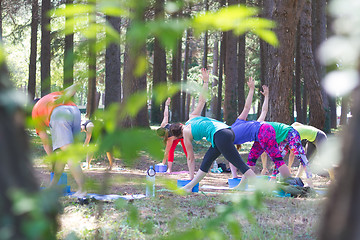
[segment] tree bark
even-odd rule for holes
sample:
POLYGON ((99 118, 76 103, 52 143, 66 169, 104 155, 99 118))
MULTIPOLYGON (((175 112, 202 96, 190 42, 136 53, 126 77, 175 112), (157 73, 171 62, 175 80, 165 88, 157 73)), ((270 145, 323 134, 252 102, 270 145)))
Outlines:
MULTIPOLYGON (((318 59, 317 54, 318 49, 321 44, 325 41, 327 36, 326 13, 326 0, 319 0, 317 1, 312 1, 311 5, 312 9, 312 49, 314 57, 315 65, 317 72, 319 83, 324 78, 325 74, 325 67, 321 65, 318 59)), ((330 103, 331 97, 326 92, 324 88, 320 84, 323 101, 323 107, 325 111, 325 121, 323 130, 327 133, 329 133, 331 129, 331 117, 330 103)))
MULTIPOLYGON (((64 57, 64 78, 63 87, 65 88, 71 86, 74 82, 74 34, 72 33, 65 36, 64 57)), ((67 28, 67 29, 71 27, 68 23, 68 19, 66 19, 65 24, 65 28, 67 28)), ((72 4, 74 0, 66 0, 66 4, 72 4)), ((72 31, 73 33, 73 28, 72 31)))
MULTIPOLYGON (((319 240, 337 240, 346 239, 348 240, 359 239, 359 217, 360 187, 359 189, 360 147, 360 105, 356 103, 352 118, 349 122, 349 126, 345 130, 342 141, 342 158, 336 173, 336 180, 332 185, 328 193, 324 214, 320 222, 319 240)), ((354 92, 354 102, 358 103, 360 100, 360 91, 359 87, 354 92)))
POLYGON ((222 101, 223 81, 223 77, 225 65, 226 47, 226 38, 227 33, 226 32, 222 32, 222 36, 220 48, 219 68, 219 72, 218 89, 218 100, 216 112, 216 119, 220 121, 224 120, 223 119, 222 114, 222 101))
POLYGON ((51 50, 50 45, 51 43, 50 30, 48 30, 48 27, 50 23, 50 18, 47 14, 51 7, 51 1, 49 0, 42 0, 41 15, 41 97, 45 96, 51 92, 50 66, 51 58, 51 50))
MULTIPOLYGON (((184 57, 183 77, 183 83, 186 84, 187 82, 187 78, 189 67, 189 65, 191 61, 190 53, 190 49, 191 39, 192 33, 190 29, 187 29, 186 34, 186 39, 184 57)), ((181 121, 187 121, 189 117, 189 112, 187 111, 186 104, 186 100, 188 95, 190 95, 191 94, 187 94, 186 91, 182 91, 181 108, 183 115, 182 113, 182 117, 181 121)))
MULTIPOLYGON (((218 79, 217 79, 219 75, 218 76, 219 68, 219 44, 218 37, 216 36, 214 41, 213 58, 213 62, 212 73, 214 76, 212 84, 212 89, 215 89, 217 86, 218 88, 218 79)), ((216 111, 218 102, 218 97, 216 93, 212 91, 211 92, 211 102, 210 106, 211 112, 211 117, 216 119, 217 117, 216 111)))
MULTIPOLYGON (((105 59, 105 108, 107 108, 113 103, 117 103, 121 102, 121 64, 120 55, 121 55, 119 43, 112 43, 106 48, 105 59)), ((120 35, 121 25, 121 18, 117 17, 107 16, 107 20, 111 25, 120 35)))
POLYGON ((269 86, 270 96, 274 96, 269 104, 269 120, 291 124, 291 114, 290 110, 292 109, 290 105, 292 94, 293 65, 294 58, 293 54, 294 50, 296 29, 299 18, 305 0, 292 0, 286 1, 274 0, 268 1, 264 1, 265 6, 269 9, 265 11, 270 13, 271 19, 278 23, 275 32, 279 40, 279 46, 277 48, 270 46, 268 50, 269 64, 269 75, 268 79, 271 79, 269 86))
POLYGON ((309 109, 310 115, 309 124, 317 128, 322 129, 324 128, 325 118, 325 111, 324 111, 322 94, 318 76, 315 67, 315 63, 312 50, 311 19, 311 0, 306 0, 304 6, 301 16, 300 21, 300 38, 301 58, 301 62, 304 78, 308 79, 309 86, 308 91, 309 89, 310 100, 309 109))
MULTIPOLYGON (((172 75, 171 79, 173 84, 179 84, 181 81, 181 40, 179 40, 177 44, 177 46, 175 50, 173 50, 172 63, 172 75)), ((181 118, 180 112, 181 92, 179 92, 173 96, 171 105, 172 121, 175 122, 179 122, 181 118)))
POLYGON ((349 100, 347 96, 343 96, 342 98, 341 105, 341 112, 340 121, 340 125, 346 125, 347 123, 347 115, 349 111, 349 100))
MULTIPOLYGON (((41 202, 34 201, 35 205, 25 211, 20 213, 15 210, 21 201, 32 202, 33 198, 40 199, 37 195, 39 191, 39 185, 36 180, 33 167, 33 163, 29 157, 30 156, 28 134, 25 130, 25 113, 19 108, 12 108, 18 104, 14 102, 7 96, 14 90, 7 87, 12 85, 9 78, 9 74, 4 63, 0 67, 0 99, 6 99, 7 104, 0 104, 0 148, 1 156, 0 160, 1 164, 0 173, 0 217, 2 232, 6 232, 0 238, 9 239, 30 239, 29 232, 24 230, 24 226, 34 226, 38 223, 42 223, 46 222, 46 224, 36 231, 37 236, 32 235, 32 238, 41 239, 55 239, 58 226, 57 221, 58 210, 54 207, 59 204, 56 199, 47 199, 51 203, 46 204, 46 208, 40 205, 41 202), (17 196, 15 200, 11 193, 20 193, 25 196, 17 196)), ((43 193, 42 200, 49 196, 43 193)))
MULTIPOLYGON (((164 48, 160 46, 160 41, 156 38, 155 37, 154 45, 154 49, 153 74, 153 84, 154 88, 157 84, 162 83, 166 83, 167 81, 166 64, 166 52, 164 48)), ((161 123, 163 114, 160 108, 160 105, 155 104, 155 96, 152 96, 151 107, 151 122, 154 123, 161 123)), ((164 19, 164 0, 156 0, 155 3, 155 18, 158 19, 164 19)), ((164 106, 164 103, 161 105, 164 106)))
POLYGON ((243 35, 238 38, 238 57, 237 61, 238 65, 238 79, 237 86, 238 92, 237 90, 238 102, 238 112, 241 113, 244 107, 245 101, 245 88, 244 90, 246 80, 245 79, 245 60, 246 62, 245 55, 245 35, 243 35))
POLYGON ((28 96, 29 94, 30 99, 34 99, 36 94, 36 75, 37 53, 37 33, 39 21, 39 12, 38 0, 32 0, 32 12, 31 33, 31 41, 29 67, 28 91, 28 96))
POLYGON ((302 87, 301 86, 301 62, 300 41, 300 27, 298 26, 296 37, 296 42, 295 71, 295 98, 297 117, 296 122, 305 123, 303 116, 302 101, 301 92, 302 87))

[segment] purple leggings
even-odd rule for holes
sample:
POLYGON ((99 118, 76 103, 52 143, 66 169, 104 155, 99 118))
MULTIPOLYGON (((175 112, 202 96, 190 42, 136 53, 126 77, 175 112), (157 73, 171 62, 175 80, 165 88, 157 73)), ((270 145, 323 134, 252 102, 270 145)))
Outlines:
MULTIPOLYGON (((284 156, 285 156, 289 150, 292 150, 294 154, 299 160, 302 165, 307 168, 305 170, 307 178, 311 178, 312 174, 309 168, 308 163, 309 163, 307 158, 305 154, 305 150, 302 145, 301 143, 301 139, 299 134, 295 129, 291 129, 288 134, 288 135, 285 140, 280 143, 279 144, 279 149, 283 157, 284 156)), ((278 172, 277 168, 276 166, 272 174, 277 174, 278 172)))
POLYGON ((250 166, 255 166, 257 160, 264 151, 266 152, 274 163, 277 168, 278 168, 285 164, 283 160, 283 158, 280 151, 279 150, 278 145, 276 141, 276 134, 274 129, 270 124, 264 123, 260 127, 258 135, 258 141, 255 141, 250 151, 248 158, 248 163, 246 163, 250 166))
POLYGON ((289 150, 292 150, 294 154, 300 161, 302 165, 306 166, 308 165, 308 161, 305 154, 305 150, 302 145, 301 143, 301 139, 299 134, 295 129, 291 129, 288 134, 288 135, 285 140, 280 143, 279 144, 279 149, 283 157, 287 154, 289 150))

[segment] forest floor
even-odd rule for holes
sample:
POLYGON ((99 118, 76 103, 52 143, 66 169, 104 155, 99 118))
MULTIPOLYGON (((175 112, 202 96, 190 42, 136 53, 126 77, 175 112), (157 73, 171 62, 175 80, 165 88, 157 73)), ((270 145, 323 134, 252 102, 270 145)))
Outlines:
MULTIPOLYGON (((79 204, 75 198, 63 197, 59 200, 63 205, 64 209, 59 219, 60 228, 58 234, 59 239, 76 236, 80 239, 154 239, 168 237, 168 239, 180 239, 180 232, 191 229, 201 229, 212 234, 211 239, 237 239, 237 237, 230 237, 231 228, 225 224, 229 217, 221 218, 221 206, 229 207, 238 206, 238 213, 231 216, 239 226, 242 238, 247 239, 316 239, 318 225, 321 220, 323 207, 327 196, 323 194, 310 198, 277 197, 270 195, 260 197, 260 204, 249 204, 246 200, 237 206, 235 199, 248 199, 255 202, 253 191, 243 191, 204 189, 204 185, 216 187, 228 187, 227 179, 232 177, 230 173, 209 173, 200 183, 200 192, 187 195, 179 195, 171 191, 166 190, 172 183, 175 187, 177 179, 188 179, 186 159, 180 144, 175 153, 175 159, 173 169, 178 174, 156 173, 156 198, 145 198, 128 201, 123 200, 102 202, 92 201, 87 204, 79 204), (218 219, 219 223, 215 227, 209 223, 214 218, 218 219)), ((91 169, 83 168, 87 181, 88 193, 100 193, 124 195, 145 194, 145 181, 146 171, 149 166, 158 163, 146 156, 142 157, 131 166, 124 165, 122 161, 117 158, 111 171, 107 171, 108 163, 105 154, 93 160, 91 169)), ((47 187, 50 181, 50 171, 48 166, 42 162, 41 157, 35 157, 34 163, 36 175, 42 187, 47 187)), ((206 143, 195 144, 196 169, 198 169, 202 158, 207 149, 206 143)), ((326 193, 328 177, 315 175, 314 180, 315 188, 326 193)), ((68 173, 68 182, 72 191, 76 191, 77 186, 67 168, 64 170, 68 173)), ((243 148, 241 154, 246 161, 249 146, 243 148)), ((199 239, 193 233, 183 239, 199 239)), ((228 162, 221 156, 217 163, 224 162, 228 167, 228 162)), ((257 163, 257 173, 260 173, 261 160, 257 163)), ((200 239, 210 239, 204 235, 200 239)), ((297 167, 292 170, 296 171, 297 167)))

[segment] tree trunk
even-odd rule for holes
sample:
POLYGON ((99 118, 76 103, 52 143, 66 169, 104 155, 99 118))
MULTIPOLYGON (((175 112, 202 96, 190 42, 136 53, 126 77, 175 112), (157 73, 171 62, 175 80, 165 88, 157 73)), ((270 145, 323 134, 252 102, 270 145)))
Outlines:
MULTIPOLYGON (((206 68, 208 68, 207 64, 208 66, 208 31, 205 31, 204 36, 204 46, 203 51, 202 68, 208 69, 206 68)), ((202 110, 202 111, 201 115, 204 116, 206 115, 206 111, 207 107, 206 101, 205 104, 202 110)), ((205 10, 206 11, 210 10, 209 9, 209 5, 208 0, 204 0, 205 10)))
POLYGON ((31 33, 31 41, 29 67, 28 91, 28 96, 29 94, 30 99, 34 99, 36 94, 36 73, 37 53, 37 33, 39 21, 38 10, 39 6, 38 5, 38 0, 32 0, 32 12, 31 33))
POLYGON ((297 116, 296 121, 301 123, 305 123, 303 116, 302 104, 301 91, 301 62, 300 43, 300 27, 298 26, 296 37, 296 42, 295 71, 295 96, 296 110, 297 116))
POLYGON ((226 38, 227 33, 226 32, 222 32, 222 36, 220 48, 219 70, 218 90, 218 100, 216 112, 216 119, 220 121, 224 120, 223 119, 222 114, 222 101, 223 77, 225 65, 226 47, 226 38))
MULTIPOLYGON (((312 9, 312 49, 314 57, 315 65, 317 72, 319 83, 324 78, 325 74, 325 68, 320 64, 317 56, 317 52, 320 45, 325 41, 327 36, 326 31, 327 26, 326 23, 326 0, 320 0, 316 1, 312 1, 311 5, 312 9)), ((323 130, 327 133, 329 133, 331 129, 331 118, 330 101, 331 97, 327 94, 324 88, 320 85, 323 102, 323 107, 325 111, 325 119, 324 126, 323 130)))
MULTIPOLYGON (((225 88, 224 111, 224 120, 229 126, 233 123, 237 117, 237 107, 238 109, 237 100, 237 94, 236 90, 238 74, 237 55, 237 37, 231 32, 227 32, 226 46, 225 67, 225 88)), ((234 0, 229 0, 227 5, 236 5, 238 1, 234 0)))
POLYGON ((50 10, 51 6, 51 1, 49 0, 42 0, 41 17, 41 97, 45 96, 51 92, 50 67, 51 57, 51 50, 50 45, 51 43, 50 30, 48 30, 48 27, 50 23, 50 18, 48 15, 48 11, 50 10))
POLYGON ((340 125, 346 125, 347 123, 347 115, 349 111, 349 100, 347 96, 343 96, 345 97, 342 97, 341 106, 341 112, 340 121, 340 125))
MULTIPOLYGON (((173 84, 179 84, 181 81, 181 40, 179 40, 177 44, 177 46, 175 50, 173 50, 172 63, 172 77, 171 79, 173 84)), ((179 92, 173 96, 171 106, 171 110, 172 116, 171 120, 174 122, 179 122, 181 118, 180 111, 181 93, 179 92)))
POLYGON ((290 106, 292 94, 292 88, 294 52, 295 39, 296 29, 299 18, 305 0, 292 0, 286 1, 274 0, 270 1, 264 1, 264 6, 269 8, 265 11, 270 13, 271 19, 278 23, 275 32, 279 40, 279 46, 277 48, 270 46, 268 50, 269 64, 269 75, 268 79, 271 79, 269 86, 270 96, 274 96, 269 104, 269 116, 270 120, 291 124, 291 106, 290 106))
POLYGON ((245 90, 244 88, 246 80, 245 79, 245 60, 246 62, 245 55, 245 35, 243 35, 238 38, 238 57, 237 61, 238 65, 238 79, 237 86, 238 92, 237 90, 238 102, 238 112, 241 113, 244 107, 245 101, 245 90))
MULTIPOLYGON (((148 128, 150 127, 149 122, 148 106, 146 103, 145 106, 141 108, 137 115, 136 114, 135 122, 134 126, 148 128)), ((146 73, 144 72, 145 73, 141 76, 135 78, 135 92, 141 92, 147 89, 147 82, 146 73)), ((140 56, 146 56, 146 52, 145 45, 140 51, 140 56)))
MULTIPOLYGON (((64 57, 64 78, 63 87, 65 88, 71 86, 74 82, 74 34, 72 33, 65 36, 64 57)), ((68 29, 71 27, 68 23, 69 18, 66 18, 65 24, 65 28, 68 29)), ((66 4, 72 4, 74 0, 66 0, 66 4)), ((70 32, 73 32, 73 28, 72 31, 70 32)))
MULTIPOLYGON (((1 156, 0 160, 1 164, 0 173, 0 218, 2 233, 0 238, 9 239, 55 239, 58 227, 57 220, 58 211, 55 207, 59 204, 57 199, 47 199, 46 209, 38 199, 45 199, 49 197, 44 191, 41 198, 37 195, 39 191, 39 185, 36 180, 33 167, 33 163, 29 157, 31 154, 29 150, 28 138, 28 134, 25 130, 24 121, 25 123, 25 113, 20 110, 14 110, 17 103, 13 102, 8 96, 14 89, 7 88, 11 85, 8 72, 4 63, 0 67, 0 99, 7 99, 7 104, 0 104, 0 148, 1 156), (20 202, 25 203, 34 203, 31 207, 20 213, 17 210, 20 202), (42 227, 31 233, 23 226, 35 226, 42 223, 42 227), (13 195, 9 193, 17 193, 20 195, 13 195)), ((17 109, 21 109, 20 105, 17 109)))
MULTIPOLYGON (((120 49, 120 45, 117 43, 112 43, 106 48, 105 59, 105 108, 109 107, 113 103, 117 103, 121 102, 121 63, 120 56, 121 54, 120 49)), ((107 16, 107 20, 116 31, 120 34, 121 26, 121 18, 117 17, 107 16)))
MULTIPOLYGON (((184 121, 187 121, 189 119, 190 109, 191 99, 191 94, 187 93, 189 94, 186 94, 185 112, 185 117, 184 121)), ((192 32, 193 31, 189 30, 190 31, 189 42, 189 55, 188 60, 189 58, 189 63, 191 66, 193 55, 194 44, 192 36, 192 32)))
MULTIPOLYGON (((192 33, 190 29, 187 29, 186 34, 186 39, 184 57, 183 77, 183 83, 186 84, 187 82, 187 78, 189 67, 190 61, 191 63, 190 52, 190 46, 192 33)), ((189 114, 186 108, 186 103, 187 95, 191 95, 189 94, 187 94, 186 91, 182 91, 181 108, 182 113, 182 117, 181 121, 186 121, 188 120, 188 116, 189 114)))
MULTIPOLYGON (((217 79, 219 75, 218 76, 219 66, 219 44, 218 37, 216 36, 214 41, 213 58, 213 62, 212 73, 214 76, 212 84, 212 89, 218 87, 218 79, 217 79)), ((211 102, 210 106, 211 112, 211 117, 217 119, 216 112, 218 101, 218 97, 216 93, 212 91, 211 92, 211 102)))
MULTIPOLYGON (((245 34, 238 37, 238 54, 237 58, 238 70, 237 93, 238 108, 238 112, 241 113, 244 107, 245 101, 245 90, 244 88, 246 80, 245 79, 245 63, 246 61, 245 56, 246 40, 245 34)), ((238 2, 242 5, 246 5, 246 0, 241 0, 238 2)))
MULTIPOLYGON (((360 105, 356 103, 352 118, 349 122, 349 125, 344 132, 342 142, 342 158, 336 173, 336 182, 333 183, 329 191, 324 213, 321 222, 319 236, 319 240, 337 240, 346 239, 348 240, 359 239, 359 206, 360 198, 359 189, 360 147, 360 105)), ((354 92, 354 102, 358 103, 360 100, 360 91, 359 87, 354 92)))
POLYGON ((300 34, 301 62, 304 78, 308 79, 309 86, 309 90, 310 100, 309 109, 310 115, 309 124, 317 128, 322 129, 324 128, 325 118, 325 112, 323 106, 323 101, 322 96, 321 89, 318 76, 315 67, 315 63, 312 50, 311 19, 311 0, 306 0, 304 6, 301 16, 300 21, 300 34))
MULTIPOLYGON (((154 46, 153 77, 153 87, 160 83, 167 83, 166 62, 166 52, 164 48, 160 46, 159 40, 155 37, 154 46)), ((159 105, 155 104, 155 97, 153 94, 151 104, 151 123, 161 123, 163 115, 159 105)), ((164 0, 156 0, 155 5, 155 19, 164 19, 164 0)), ((164 106, 164 103, 161 105, 164 106)))

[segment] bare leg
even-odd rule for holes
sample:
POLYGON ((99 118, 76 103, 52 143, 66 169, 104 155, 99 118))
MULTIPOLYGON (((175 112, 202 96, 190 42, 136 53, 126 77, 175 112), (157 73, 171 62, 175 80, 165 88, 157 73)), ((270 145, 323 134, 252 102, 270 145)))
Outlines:
MULTIPOLYGON (((86 196, 86 193, 83 188, 84 184, 84 176, 81 168, 79 163, 77 162, 73 162, 72 160, 68 160, 68 164, 70 171, 74 178, 78 186, 78 191, 73 195, 78 197, 82 197, 86 196)), ((61 150, 65 150, 69 145, 64 145, 66 146, 61 147, 61 150)))
POLYGON ((167 173, 172 173, 172 168, 173 162, 169 162, 168 160, 167 173))
POLYGON ((270 173, 269 172, 267 168, 267 156, 266 152, 263 152, 261 156, 262 166, 263 168, 261 172, 262 175, 266 175, 270 173))
POLYGON ((293 164, 295 155, 294 155, 293 151, 290 151, 289 156, 289 158, 288 165, 289 168, 290 170, 293 164))
POLYGON ((303 175, 304 169, 303 165, 301 163, 298 170, 298 171, 296 175, 296 177, 301 177, 303 175))
POLYGON ((106 152, 107 157, 109 161, 109 170, 111 170, 113 166, 113 157, 111 153, 110 152, 106 152))
POLYGON ((237 172, 237 168, 231 163, 229 161, 230 170, 231 168, 232 177, 234 178, 238 178, 237 172))
POLYGON ((278 169, 280 173, 282 176, 282 177, 286 178, 291 176, 290 170, 289 169, 285 163, 284 165, 283 165, 278 169))
POLYGON ((182 188, 183 189, 187 192, 189 193, 192 192, 192 188, 198 183, 205 177, 206 173, 199 169, 195 176, 194 177, 187 185, 182 188))
POLYGON ((235 187, 232 189, 239 190, 245 189, 246 184, 247 180, 248 179, 255 178, 256 176, 256 175, 252 169, 251 171, 251 167, 250 169, 246 171, 243 175, 241 180, 239 184, 235 187))
POLYGON ((52 180, 50 184, 50 187, 56 186, 64 170, 65 164, 66 163, 62 163, 64 162, 58 160, 58 161, 55 162, 54 167, 54 175, 52 180))
POLYGON ((93 155, 90 153, 88 153, 86 157, 87 167, 88 170, 90 167, 90 166, 92 159, 93 155))

